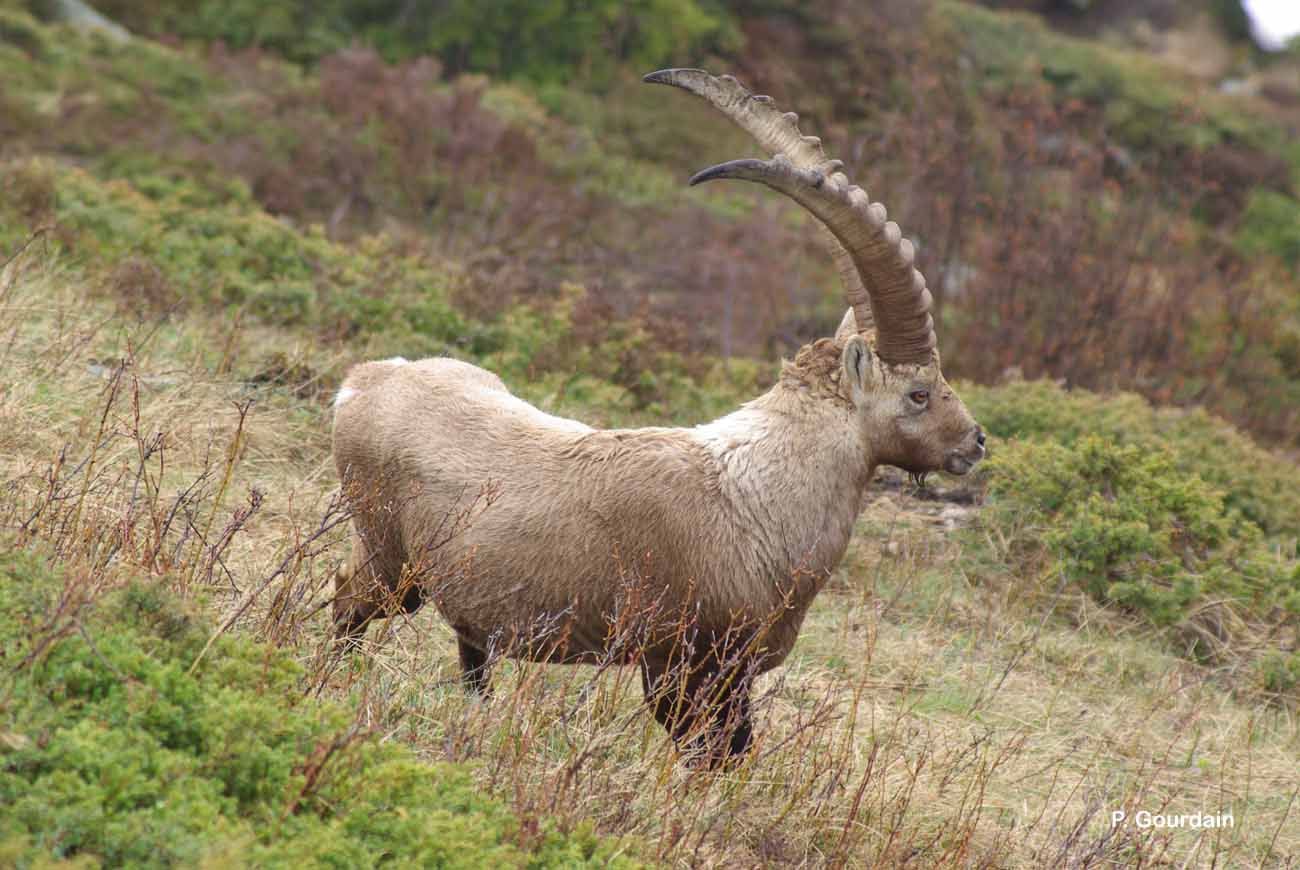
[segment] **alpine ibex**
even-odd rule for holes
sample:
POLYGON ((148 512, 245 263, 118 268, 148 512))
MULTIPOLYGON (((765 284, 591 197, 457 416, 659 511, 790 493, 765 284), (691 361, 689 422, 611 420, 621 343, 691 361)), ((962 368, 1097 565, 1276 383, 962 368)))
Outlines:
POLYGON ((865 489, 880 463, 920 474, 940 470, 963 475, 984 455, 984 435, 941 374, 926 283, 913 264, 913 248, 880 206, 846 178, 841 162, 826 158, 818 138, 800 135, 795 115, 778 112, 768 97, 749 94, 734 78, 674 68, 646 75, 646 82, 674 85, 702 97, 751 134, 771 160, 741 159, 703 170, 690 183, 729 178, 760 182, 796 200, 827 229, 849 307, 835 335, 801 348, 770 391, 719 420, 692 428, 597 429, 545 413, 510 394, 496 374, 447 358, 366 363, 352 369, 336 399, 333 455, 354 510, 352 555, 337 579, 334 615, 340 638, 358 638, 372 618, 411 611, 430 598, 457 634, 461 666, 468 688, 484 693, 489 652, 543 661, 637 663, 652 712, 679 744, 687 744, 712 763, 746 750, 751 742, 749 695, 752 678, 784 661, 808 608, 846 549, 865 489), (473 517, 448 532, 449 517, 473 517))

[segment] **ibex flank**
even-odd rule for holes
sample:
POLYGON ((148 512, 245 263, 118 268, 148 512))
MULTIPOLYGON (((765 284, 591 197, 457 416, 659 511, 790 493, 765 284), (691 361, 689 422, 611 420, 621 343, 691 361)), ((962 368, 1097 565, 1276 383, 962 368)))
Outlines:
POLYGON ((340 639, 358 639, 372 619, 412 611, 430 599, 456 633, 465 682, 472 691, 487 692, 487 667, 495 655, 555 662, 630 663, 640 667, 646 699, 655 717, 691 758, 713 765, 745 752, 751 746, 750 693, 754 677, 780 664, 792 648, 807 609, 844 553, 868 484, 880 463, 920 474, 940 470, 962 475, 984 456, 984 435, 941 373, 926 283, 913 264, 913 247, 835 160, 764 96, 751 95, 731 76, 714 77, 700 70, 668 69, 645 76, 646 82, 673 85, 702 97, 750 134, 771 158, 736 160, 703 170, 690 183, 728 178, 759 182, 794 199, 824 225, 849 307, 835 335, 802 347, 768 392, 716 421, 695 427, 601 430, 547 414, 510 394, 496 374, 450 358, 358 364, 348 375, 336 399, 333 456, 354 516, 351 557, 337 577, 334 617, 340 639))

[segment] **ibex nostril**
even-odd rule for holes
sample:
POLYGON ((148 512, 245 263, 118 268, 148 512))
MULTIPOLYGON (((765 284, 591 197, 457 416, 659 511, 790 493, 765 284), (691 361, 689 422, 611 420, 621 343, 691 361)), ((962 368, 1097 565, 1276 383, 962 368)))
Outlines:
POLYGON ((982 447, 985 445, 986 438, 985 434, 982 429, 977 427, 976 432, 976 441, 979 446, 982 447))

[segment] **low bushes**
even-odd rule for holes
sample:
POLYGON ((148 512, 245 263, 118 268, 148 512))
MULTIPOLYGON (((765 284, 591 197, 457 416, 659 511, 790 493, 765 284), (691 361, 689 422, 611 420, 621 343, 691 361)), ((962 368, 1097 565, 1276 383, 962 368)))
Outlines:
POLYGON ((1048 439, 1068 447, 1089 434, 1120 445, 1133 445, 1146 450, 1168 450, 1172 473, 1198 476, 1220 491, 1226 508, 1237 510, 1267 535, 1292 540, 1300 536, 1300 470, 1257 444, 1233 426, 1204 411, 1154 407, 1141 397, 1130 393, 1103 395, 1084 390, 1066 390, 1048 381, 1019 381, 997 386, 964 385, 961 393, 982 425, 992 434, 1001 438, 1048 439))
POLYGON ((162 866, 211 862, 225 866, 376 866, 393 861, 449 867, 633 866, 586 829, 564 834, 545 819, 519 820, 500 804, 481 795, 466 771, 454 764, 420 764, 406 747, 386 742, 343 707, 304 699, 298 689, 299 669, 290 656, 243 638, 224 637, 192 668, 212 629, 158 587, 140 582, 98 597, 87 578, 53 573, 35 558, 0 551, 0 698, 0 860, 0 865, 36 866, 53 857, 87 865, 162 866))
POLYGON ((404 346, 408 352, 440 352, 474 332, 447 301, 447 275, 405 253, 395 240, 372 238, 347 247, 331 242, 316 230, 299 231, 259 210, 237 187, 227 202, 204 201, 202 192, 188 181, 153 176, 154 185, 134 186, 121 181, 104 182, 79 169, 33 160, 0 165, 0 187, 6 197, 0 208, 0 248, 14 250, 34 223, 48 222, 57 227, 55 238, 82 264, 96 270, 129 258, 157 274, 183 301, 246 314, 264 323, 311 328, 323 336, 344 337, 361 334, 404 346))
POLYGON ((1156 630, 1173 648, 1201 662, 1244 664, 1254 686, 1273 693, 1293 691, 1300 657, 1294 650, 1300 618, 1300 565, 1296 552, 1300 471, 1204 413, 1153 409, 1135 396, 1103 397, 1080 391, 1066 392, 1048 383, 1022 383, 966 391, 978 419, 1001 438, 981 472, 987 483, 987 503, 968 544, 971 566, 985 580, 1015 588, 1037 601, 1055 601, 1053 590, 1082 589, 1088 597, 1156 630))
POLYGON ((1189 617, 1206 601, 1229 602, 1254 618, 1293 620, 1300 616, 1300 572, 1266 545, 1258 527, 1226 504, 1222 494, 1198 476, 1178 473, 1174 453, 1156 448, 1116 444, 1088 434, 1067 447, 1054 441, 1014 441, 1005 445, 988 463, 990 522, 1008 525, 1024 523, 1024 515, 1037 515, 1029 524, 1043 547, 1052 555, 1046 574, 1050 577, 1063 573, 1100 601, 1112 602, 1158 626, 1172 626, 1189 617))

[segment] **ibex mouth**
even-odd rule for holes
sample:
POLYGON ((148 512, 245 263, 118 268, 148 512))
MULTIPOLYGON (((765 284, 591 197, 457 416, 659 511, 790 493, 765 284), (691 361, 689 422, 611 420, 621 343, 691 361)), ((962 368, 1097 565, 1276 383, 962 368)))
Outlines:
POLYGON ((944 469, 947 473, 959 476, 964 475, 970 471, 983 455, 983 451, 981 448, 977 457, 973 459, 956 452, 949 454, 944 463, 944 469))

